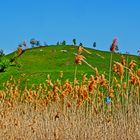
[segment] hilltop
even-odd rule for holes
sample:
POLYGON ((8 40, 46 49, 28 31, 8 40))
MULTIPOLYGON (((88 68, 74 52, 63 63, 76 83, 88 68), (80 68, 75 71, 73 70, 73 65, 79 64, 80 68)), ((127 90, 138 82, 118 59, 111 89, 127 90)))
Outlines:
MULTIPOLYGON (((73 81, 74 77, 75 68, 76 64, 74 62, 75 56, 74 52, 75 54, 77 52, 78 46, 74 46, 68 45, 65 46, 61 45, 49 45, 51 46, 42 47, 38 47, 25 50, 23 54, 19 57, 17 58, 16 62, 19 66, 11 66, 5 71, 7 72, 0 73, 1 76, 0 85, 10 79, 12 75, 14 79, 22 81, 21 82, 22 86, 26 85, 27 83, 30 87, 33 83, 37 85, 46 81, 48 73, 50 75, 52 80, 60 79, 63 81, 64 80, 68 79, 72 81, 73 81), (64 75, 61 79, 60 77, 60 72, 63 71, 63 75, 64 75)), ((110 60, 110 52, 101 51, 89 48, 85 48, 92 53, 88 55, 85 51, 83 54, 86 58, 86 61, 94 67, 97 67, 99 73, 104 73, 108 77, 109 68, 110 60)), ((85 64, 83 62, 82 65, 78 65, 77 73, 77 77, 79 80, 81 79, 83 74, 87 74, 87 76, 89 76, 95 72, 85 64)), ((129 61, 133 59, 137 62, 137 67, 139 67, 140 65, 140 61, 139 61, 137 56, 132 55, 128 55, 128 59, 129 61)), ((121 55, 122 54, 117 53, 113 53, 113 61, 120 61, 121 55)), ((6 56, 8 58, 12 58, 16 52, 11 53, 6 56)), ((126 57, 126 53, 124 56, 126 57)))

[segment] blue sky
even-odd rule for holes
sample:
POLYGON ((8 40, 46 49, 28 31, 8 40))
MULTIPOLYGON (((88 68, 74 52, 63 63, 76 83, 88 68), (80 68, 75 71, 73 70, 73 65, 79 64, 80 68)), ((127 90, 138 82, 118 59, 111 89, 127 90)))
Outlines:
POLYGON ((127 51, 133 54, 137 54, 137 50, 140 49, 140 0, 1 0, 0 3, 0 48, 4 50, 5 54, 13 51, 17 48, 18 44, 25 40, 28 42, 28 46, 31 38, 35 38, 43 44, 43 42, 47 42, 47 44, 56 44, 57 41, 61 41, 66 40, 67 44, 71 44, 73 38, 76 38, 78 45, 81 41, 86 47, 92 47, 93 42, 96 41, 97 45, 97 49, 104 50, 109 50, 110 45, 114 37, 118 37, 118 45, 120 52, 125 52, 127 51))

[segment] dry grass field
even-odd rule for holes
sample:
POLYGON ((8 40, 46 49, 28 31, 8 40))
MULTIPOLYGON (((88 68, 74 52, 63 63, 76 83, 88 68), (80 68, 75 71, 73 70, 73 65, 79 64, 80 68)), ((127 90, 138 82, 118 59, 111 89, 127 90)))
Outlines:
POLYGON ((3 140, 61 140, 119 140, 117 139, 124 140, 139 140, 140 136, 139 129, 140 131, 140 110, 138 105, 129 105, 127 111, 123 113, 122 110, 114 110, 114 112, 109 112, 96 114, 94 110, 86 111, 84 106, 78 110, 74 109, 70 109, 66 107, 62 111, 59 107, 60 104, 55 103, 51 104, 48 108, 44 108, 40 107, 34 108, 34 106, 30 104, 20 103, 15 104, 11 106, 10 104, 3 103, 0 107, 1 108, 0 113, 0 139, 3 140))

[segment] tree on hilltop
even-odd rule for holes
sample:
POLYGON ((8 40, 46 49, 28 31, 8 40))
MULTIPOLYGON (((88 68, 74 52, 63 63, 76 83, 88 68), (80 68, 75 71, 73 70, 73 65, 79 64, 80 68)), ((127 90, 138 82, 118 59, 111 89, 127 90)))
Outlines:
POLYGON ((93 45, 94 48, 96 48, 96 42, 94 42, 93 45))
POLYGON ((58 46, 60 45, 59 41, 55 44, 58 46))
POLYGON ((40 41, 36 41, 36 46, 39 47, 40 45, 40 41))
POLYGON ((62 43, 62 45, 64 45, 65 47, 66 43, 66 42, 65 39, 62 43))
POLYGON ((75 47, 76 45, 76 39, 73 39, 73 43, 75 47))
POLYGON ((0 57, 4 56, 5 55, 3 50, 1 48, 0 50, 0 57))
POLYGON ((32 48, 35 47, 36 43, 37 45, 37 40, 33 38, 30 40, 30 45, 31 43, 32 48))

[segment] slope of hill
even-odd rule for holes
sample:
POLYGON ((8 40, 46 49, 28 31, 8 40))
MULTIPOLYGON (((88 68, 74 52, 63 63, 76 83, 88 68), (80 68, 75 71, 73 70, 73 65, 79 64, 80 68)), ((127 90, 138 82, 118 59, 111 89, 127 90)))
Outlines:
MULTIPOLYGON (((19 67, 15 66, 10 66, 7 70, 6 72, 0 73, 1 80, 0 81, 0 87, 2 87, 2 83, 6 82, 12 75, 14 79, 19 80, 21 81, 21 85, 23 86, 27 84, 29 85, 43 83, 46 81, 48 73, 49 74, 50 74, 52 80, 60 79, 59 74, 60 76, 60 71, 63 71, 64 76, 61 78, 62 80, 69 79, 73 82, 75 69, 76 64, 74 63, 75 55, 74 53, 76 53, 78 48, 77 46, 69 46, 71 45, 63 46, 59 46, 53 45, 51 46, 34 48, 32 49, 27 49, 17 60, 19 67)), ((91 54, 87 54, 85 51, 83 54, 86 58, 86 61, 94 67, 98 67, 99 73, 105 73, 106 76, 108 76, 109 70, 110 56, 110 52, 106 52, 87 48, 87 50, 91 52, 91 54)), ((83 62, 82 65, 78 65, 77 70, 77 79, 81 79, 83 74, 87 74, 88 76, 95 73, 94 72, 94 71, 85 64, 83 62)), ((137 56, 128 55, 129 62, 131 59, 136 60, 138 65, 136 66, 139 67, 140 65, 140 61, 139 61, 137 56)), ((113 55, 113 61, 120 61, 121 54, 115 53, 113 55)), ((14 54, 14 53, 5 56, 11 58, 14 54)), ((126 55, 123 56, 127 57, 126 55)))

